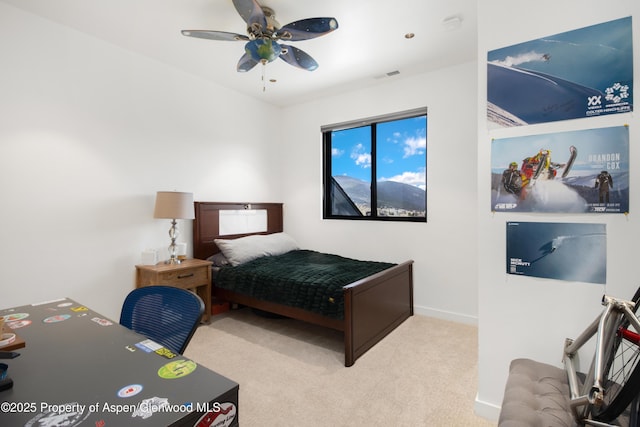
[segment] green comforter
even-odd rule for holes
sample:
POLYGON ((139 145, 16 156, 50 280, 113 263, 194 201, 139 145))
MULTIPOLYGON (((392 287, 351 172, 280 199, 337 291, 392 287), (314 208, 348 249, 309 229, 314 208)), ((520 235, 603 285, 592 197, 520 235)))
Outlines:
POLYGON ((222 267, 214 279, 216 287, 227 289, 259 299, 298 308, 332 318, 344 319, 344 304, 342 287, 396 265, 391 263, 355 260, 335 255, 306 250, 295 250, 278 256, 265 256, 234 267, 222 267))

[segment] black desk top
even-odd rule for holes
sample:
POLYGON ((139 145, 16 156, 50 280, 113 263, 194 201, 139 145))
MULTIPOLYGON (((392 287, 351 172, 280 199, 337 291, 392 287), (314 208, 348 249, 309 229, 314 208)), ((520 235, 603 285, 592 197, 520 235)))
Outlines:
POLYGON ((0 360, 9 365, 8 374, 14 381, 13 388, 0 392, 0 426, 88 426, 92 427, 127 426, 235 426, 238 422, 238 384, 184 357, 161 349, 156 352, 151 349, 159 345, 70 299, 63 299, 44 303, 0 310, 0 315, 5 317, 6 325, 26 341, 26 347, 16 351, 21 354, 17 358, 0 360))

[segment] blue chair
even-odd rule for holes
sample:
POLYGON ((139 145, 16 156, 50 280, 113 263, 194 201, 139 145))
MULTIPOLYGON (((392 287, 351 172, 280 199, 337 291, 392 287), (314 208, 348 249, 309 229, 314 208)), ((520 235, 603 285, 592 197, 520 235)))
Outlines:
POLYGON ((199 324, 204 311, 204 303, 198 295, 185 289, 167 286, 148 286, 135 289, 129 293, 124 302, 121 313, 120 324, 132 330, 145 336, 169 349, 175 353, 182 354, 187 346, 199 324))

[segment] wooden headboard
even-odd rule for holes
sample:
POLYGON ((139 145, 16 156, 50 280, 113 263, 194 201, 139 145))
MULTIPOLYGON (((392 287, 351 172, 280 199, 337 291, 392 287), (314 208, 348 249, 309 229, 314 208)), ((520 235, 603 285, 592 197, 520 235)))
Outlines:
POLYGON ((253 234, 269 234, 283 231, 283 203, 259 203, 195 202, 195 220, 193 226, 193 236, 194 258, 199 259, 205 259, 219 252, 219 248, 215 244, 213 240, 219 238, 232 239, 242 237, 253 234), (263 232, 227 235, 220 236, 220 217, 219 212, 222 210, 242 210, 245 209, 267 210, 267 229, 263 232))

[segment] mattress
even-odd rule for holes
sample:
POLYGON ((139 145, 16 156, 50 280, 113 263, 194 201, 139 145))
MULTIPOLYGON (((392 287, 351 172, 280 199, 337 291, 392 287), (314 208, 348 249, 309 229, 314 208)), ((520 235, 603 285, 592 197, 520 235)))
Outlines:
POLYGON ((364 261, 308 250, 294 250, 278 256, 265 256, 234 267, 228 266, 220 268, 214 279, 214 286, 232 291, 262 300, 294 307, 336 319, 344 319, 344 308, 343 287, 364 278, 396 265, 391 263, 372 261, 364 261))

